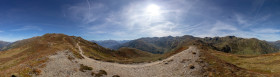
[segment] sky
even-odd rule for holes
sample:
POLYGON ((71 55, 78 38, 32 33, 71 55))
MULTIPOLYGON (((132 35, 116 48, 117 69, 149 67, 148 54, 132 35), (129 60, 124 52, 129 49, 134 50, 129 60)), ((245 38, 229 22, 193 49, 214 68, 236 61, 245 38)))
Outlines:
POLYGON ((232 36, 232 35, 245 38, 257 38, 261 40, 273 41, 280 40, 280 0, 0 0, 0 40, 12 42, 15 41, 43 35, 46 33, 63 33, 69 35, 80 36, 88 40, 129 40, 144 37, 152 37, 175 36, 192 35, 198 37, 232 36))

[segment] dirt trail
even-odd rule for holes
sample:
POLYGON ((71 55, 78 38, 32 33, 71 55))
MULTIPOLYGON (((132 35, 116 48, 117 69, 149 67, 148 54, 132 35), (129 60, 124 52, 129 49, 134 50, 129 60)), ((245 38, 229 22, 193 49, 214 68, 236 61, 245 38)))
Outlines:
POLYGON ((201 74, 200 72, 202 68, 196 61, 199 59, 199 51, 196 47, 192 46, 188 48, 190 49, 185 50, 166 59, 161 61, 158 61, 150 63, 130 64, 124 64, 114 63, 99 61, 92 59, 89 58, 84 55, 83 55, 83 51, 79 45, 79 43, 77 43, 80 53, 85 59, 79 60, 78 61, 79 63, 92 67, 95 72, 99 71, 100 70, 104 70, 108 73, 107 77, 111 77, 114 75, 118 75, 122 77, 194 77, 201 76, 201 74), (192 66, 194 66, 193 68, 189 68, 192 66))
POLYGON ((118 75, 121 77, 201 77, 202 75, 201 69, 204 68, 199 65, 198 63, 199 59, 199 51, 196 47, 192 46, 188 49, 174 55, 168 58, 161 61, 158 61, 150 63, 130 64, 123 64, 107 62, 99 61, 89 58, 84 55, 83 56, 83 51, 79 44, 77 42, 77 46, 80 52, 80 54, 85 58, 83 59, 72 59, 68 58, 71 57, 75 58, 72 52, 67 50, 59 52, 57 52, 57 54, 49 56, 49 61, 45 63, 47 67, 40 69, 43 72, 37 77, 92 77, 91 73, 93 72, 97 73, 100 70, 104 70, 108 73, 103 77, 111 77, 114 75, 118 75), (86 66, 92 67, 94 69, 83 72, 80 71, 80 64, 82 64, 86 66))

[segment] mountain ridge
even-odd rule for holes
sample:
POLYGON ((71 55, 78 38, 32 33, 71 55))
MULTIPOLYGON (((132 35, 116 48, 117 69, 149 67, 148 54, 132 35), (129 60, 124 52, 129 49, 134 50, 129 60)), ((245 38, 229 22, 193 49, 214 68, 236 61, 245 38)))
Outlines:
POLYGON ((130 41, 131 40, 101 40, 95 41, 97 40, 93 40, 90 42, 94 42, 104 47, 112 49, 117 49, 115 48, 122 44, 130 41))
POLYGON ((280 50, 274 45, 272 45, 265 41, 256 39, 257 38, 242 38, 233 36, 217 37, 207 37, 203 38, 191 36, 189 35, 184 35, 186 36, 176 37, 169 36, 167 37, 160 37, 146 38, 142 38, 134 40, 132 40, 129 42, 123 44, 118 47, 119 48, 123 47, 127 47, 139 49, 145 51, 157 54, 162 54, 172 50, 173 49, 179 47, 180 45, 184 45, 184 43, 188 43, 188 42, 196 40, 200 40, 206 43, 213 45, 214 49, 225 52, 229 53, 238 54, 249 54, 247 55, 254 54, 264 54, 277 52, 280 50))
POLYGON ((233 49, 235 45, 243 45, 250 46, 251 44, 246 42, 254 42, 252 47, 256 47, 264 45, 264 50, 267 43, 256 39, 245 39, 231 36, 225 37, 203 38, 199 38, 187 35, 180 37, 174 37, 152 38, 154 40, 149 40, 150 38, 142 38, 138 41, 154 45, 161 45, 157 47, 167 48, 168 50, 162 54, 155 54, 135 48, 122 47, 118 50, 114 50, 100 46, 96 43, 86 40, 80 37, 64 35, 65 34, 46 34, 44 35, 22 40, 13 43, 7 46, 6 51, 0 52, 0 77, 18 76, 22 77, 31 76, 65 76, 84 76, 88 77, 92 76, 135 76, 135 75, 144 77, 151 76, 161 76, 165 75, 172 76, 218 76, 222 77, 229 76, 278 76, 277 72, 280 72, 279 68, 275 62, 279 60, 280 58, 278 58, 279 53, 271 53, 269 52, 264 54, 256 55, 237 54, 234 52, 225 52, 228 49, 223 47, 229 47, 233 49), (162 74, 161 70, 169 71, 167 73, 162 74), (272 71, 265 68, 276 68, 272 71), (270 67, 265 67, 266 64, 271 64, 270 67), (257 69, 252 69, 252 67, 262 67, 257 69), (128 69, 132 73, 127 73, 128 69), (141 73, 136 71, 144 71, 141 73), (149 67, 150 65, 156 67, 149 67), (193 71, 191 72, 184 72, 186 71, 193 71), (225 51, 219 51, 224 49, 225 51), (251 66, 245 66, 249 64, 251 66), (99 72, 103 72, 103 75, 99 72), (105 75, 104 72, 108 73, 105 75), (141 69, 134 69, 139 68, 141 69))
POLYGON ((10 42, 2 41, 0 39, 0 51, 1 51, 3 47, 8 46, 6 45, 10 44, 10 42))
MULTIPOLYGON (((134 55, 136 56, 132 57, 124 56, 122 55, 127 53, 125 53, 114 51, 110 49, 104 48, 95 43, 85 40, 80 37, 70 36, 62 34, 55 34, 51 33, 53 34, 48 34, 18 41, 11 44, 2 52, 0 52, 0 77, 4 76, 5 77, 10 76, 13 74, 15 74, 19 76, 23 76, 23 77, 32 75, 36 73, 36 69, 40 68, 44 63, 48 61, 47 55, 48 56, 49 56, 65 50, 70 51, 68 52, 73 53, 73 57, 77 58, 78 59, 83 59, 84 57, 80 54, 78 49, 77 47, 77 43, 80 42, 79 44, 80 46, 83 50, 85 55, 90 58, 102 61, 126 63, 131 62, 142 62, 146 60, 140 58, 145 57, 149 55, 142 55, 147 53, 149 52, 145 52, 141 53, 141 51, 136 51, 139 53, 135 54, 134 53, 134 51, 124 51, 129 53, 134 55)), ((69 57, 68 56, 69 60, 73 58, 69 57)))

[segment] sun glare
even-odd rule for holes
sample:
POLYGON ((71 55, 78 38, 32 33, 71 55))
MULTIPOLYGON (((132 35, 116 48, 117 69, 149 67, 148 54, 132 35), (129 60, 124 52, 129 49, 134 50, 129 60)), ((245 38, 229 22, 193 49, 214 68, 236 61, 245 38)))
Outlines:
POLYGON ((146 11, 149 15, 153 16, 157 16, 160 15, 160 7, 156 5, 152 4, 148 6, 147 5, 146 11))

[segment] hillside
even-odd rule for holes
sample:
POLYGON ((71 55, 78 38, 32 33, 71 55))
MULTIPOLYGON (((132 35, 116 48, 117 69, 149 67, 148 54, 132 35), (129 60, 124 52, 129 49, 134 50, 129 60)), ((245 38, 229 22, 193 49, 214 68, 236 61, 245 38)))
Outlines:
MULTIPOLYGON (((142 53, 140 51, 136 53, 132 50, 128 51, 124 51, 124 52, 128 52, 135 56, 134 57, 122 56, 127 53, 125 53, 114 51, 110 49, 104 48, 96 44, 85 40, 79 37, 72 36, 68 36, 63 34, 44 34, 46 35, 31 38, 29 39, 21 40, 7 46, 6 51, 0 52, 0 76, 3 77, 10 76, 13 74, 15 74, 19 76, 28 76, 36 74, 36 70, 45 66, 43 63, 47 62, 49 60, 48 56, 53 55, 59 52, 64 51, 68 51, 73 54, 73 58, 81 59, 85 58, 83 57, 79 54, 79 50, 77 47, 78 41, 80 46, 84 51, 84 55, 93 59, 104 61, 117 62, 124 63, 137 61, 135 62, 142 62, 146 60, 142 59, 138 59, 146 56, 150 56, 153 55, 146 52, 142 53), (141 55, 138 55, 138 53, 141 54, 141 55), (144 54, 149 54, 147 55, 143 55, 144 54), (138 60, 133 60, 136 59, 138 60)), ((72 59, 72 56, 67 58, 72 59)))
POLYGON ((140 50, 149 52, 157 54, 162 54, 172 50, 173 49, 179 47, 180 43, 181 45, 183 41, 188 42, 188 41, 192 41, 198 38, 195 37, 186 35, 187 36, 178 37, 174 37, 170 36, 166 37, 158 37, 146 38, 142 38, 134 40, 132 40, 129 42, 123 44, 119 47, 118 48, 124 47, 135 48, 140 50))
MULTIPOLYGON (((211 77, 234 77, 247 76, 251 77, 262 76, 278 76, 280 72, 278 65, 278 60, 279 53, 275 53, 260 55, 241 55, 236 53, 234 54, 217 51, 222 43, 228 42, 229 46, 234 43, 229 41, 235 40, 235 42, 241 41, 246 43, 249 47, 251 45, 247 44, 247 40, 253 40, 234 37, 218 37, 216 41, 211 38, 198 38, 190 36, 160 38, 153 38, 153 41, 147 40, 149 38, 141 39, 141 40, 152 45, 161 45, 158 47, 171 47, 167 48, 169 51, 162 54, 154 54, 134 48, 123 47, 118 50, 112 50, 98 45, 98 44, 82 39, 81 37, 69 36, 62 34, 46 34, 44 35, 18 41, 7 46, 6 51, 0 52, 0 77, 11 77, 9 76, 27 77, 31 76, 38 77, 50 77, 48 76, 57 77, 90 77, 95 76, 99 77, 103 76, 108 77, 150 77, 152 76, 161 77, 165 76, 170 77, 200 77, 204 76, 211 77), (164 40, 170 40, 168 41, 162 41, 164 40)), ((254 44, 267 45, 259 40, 255 40, 254 44)), ((249 41, 250 44, 253 41, 249 41)))
POLYGON ((227 53, 240 54, 252 55, 265 54, 276 52, 280 51, 279 50, 279 49, 265 41, 259 40, 255 38, 245 39, 246 38, 241 38, 233 36, 228 36, 224 37, 216 37, 212 38, 208 37, 202 39, 203 41, 212 45, 219 51, 222 51, 227 53))
POLYGON ((149 52, 157 54, 162 54, 167 52, 174 51, 172 50, 178 48, 181 46, 187 44, 191 41, 198 40, 200 40, 213 46, 213 50, 214 49, 218 51, 222 51, 228 53, 239 54, 256 55, 261 54, 265 54, 277 52, 279 51, 279 47, 278 49, 275 45, 272 45, 265 41, 259 40, 254 38, 246 39, 248 38, 243 38, 232 36, 221 37, 217 37, 209 38, 211 37, 200 38, 187 35, 180 37, 174 37, 170 36, 166 37, 160 37, 146 38, 142 38, 134 40, 131 41, 123 44, 119 47, 118 48, 124 47, 135 48, 140 50, 149 52))
POLYGON ((98 41, 92 40, 92 42, 94 42, 101 46, 112 49, 116 49, 116 47, 117 47, 124 43, 129 42, 129 40, 119 40, 121 41, 113 40, 102 40, 98 41))
POLYGON ((259 55, 241 55, 225 53, 214 51, 213 50, 210 54, 216 57, 218 57, 218 59, 222 60, 228 63, 243 69, 245 69, 249 71, 258 73, 264 75, 257 75, 259 76, 274 77, 278 77, 280 74, 280 69, 279 64, 280 56, 279 58, 280 53, 274 53, 259 55))

